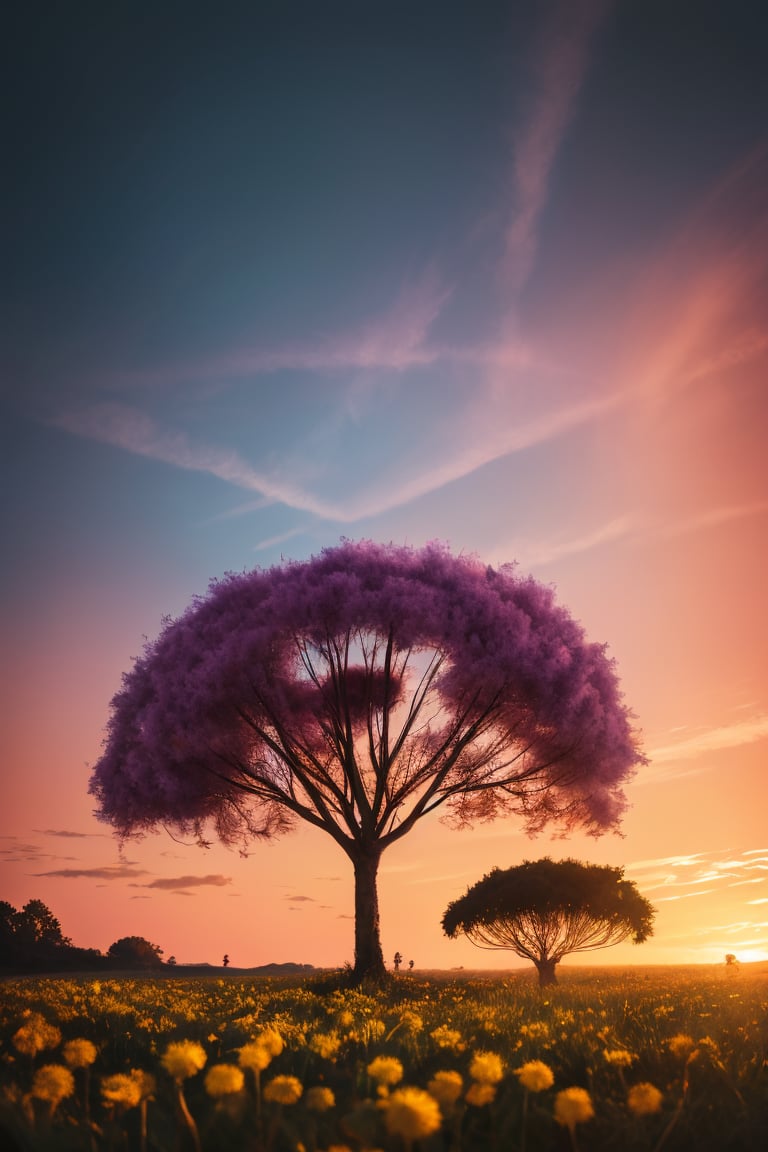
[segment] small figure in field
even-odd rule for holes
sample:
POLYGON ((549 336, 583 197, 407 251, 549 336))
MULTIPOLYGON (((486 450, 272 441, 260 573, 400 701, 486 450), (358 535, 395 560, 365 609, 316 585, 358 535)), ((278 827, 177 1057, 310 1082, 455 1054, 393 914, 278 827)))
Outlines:
POLYGON ((414 967, 414 962, 415 961, 411 960, 409 962, 409 971, 412 971, 414 967))
POLYGON ((725 963, 728 970, 733 973, 737 973, 739 970, 739 966, 737 958, 735 954, 729 953, 725 955, 725 963))
POLYGON ((397 951, 394 956, 394 968, 395 972, 398 972, 403 959, 399 951, 397 951))
POLYGON ((225 968, 229 965, 230 961, 228 954, 225 954, 223 958, 223 965, 225 968))

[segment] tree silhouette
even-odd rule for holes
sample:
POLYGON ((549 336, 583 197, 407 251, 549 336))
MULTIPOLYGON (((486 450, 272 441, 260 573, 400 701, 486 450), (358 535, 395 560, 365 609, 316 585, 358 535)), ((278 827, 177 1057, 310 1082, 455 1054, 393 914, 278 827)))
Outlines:
POLYGON ((116 963, 128 967, 150 968, 163 966, 162 953, 163 949, 142 937, 136 936, 122 937, 113 943, 108 950, 107 956, 116 963))
POLYGON ((280 834, 302 820, 330 835, 352 862, 355 879, 355 976, 381 978, 385 971, 380 941, 377 874, 382 852, 411 831, 418 820, 442 806, 457 827, 513 813, 535 832, 552 820, 567 828, 580 824, 595 834, 617 825, 625 805, 621 786, 641 760, 613 666, 602 645, 591 644, 548 589, 506 567, 496 570, 433 543, 421 550, 345 541, 308 561, 223 577, 148 644, 113 701, 104 753, 94 770, 90 788, 98 803, 98 815, 124 837, 169 826, 204 843, 208 826, 228 844, 280 834))
POLYGON ((568 954, 610 946, 631 937, 635 943, 641 943, 651 935, 655 910, 638 891, 634 883, 623 878, 623 869, 582 863, 572 859, 556 862, 546 857, 537 861, 528 861, 506 870, 494 869, 468 890, 462 898, 449 904, 442 921, 444 932, 451 938, 463 932, 477 946, 509 949, 534 963, 542 986, 556 983, 556 965, 568 954))

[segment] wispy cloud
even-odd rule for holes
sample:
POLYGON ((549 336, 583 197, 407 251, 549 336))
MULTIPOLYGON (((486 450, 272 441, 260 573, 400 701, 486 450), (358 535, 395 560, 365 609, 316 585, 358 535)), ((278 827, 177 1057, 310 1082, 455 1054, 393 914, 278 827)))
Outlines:
POLYGON ((588 552, 605 545, 628 538, 632 535, 633 523, 629 516, 619 516, 601 525, 589 529, 577 536, 564 537, 558 540, 543 541, 535 541, 523 539, 514 540, 502 549, 495 549, 494 557, 498 562, 512 555, 523 567, 530 568, 547 565, 564 557, 588 552))
POLYGON ((142 886, 147 888, 172 891, 179 891, 197 887, 223 887, 232 883, 232 878, 219 874, 211 874, 203 876, 188 875, 172 878, 158 878, 142 886))
POLYGON ((686 739, 654 748, 649 751, 649 758, 653 764, 673 762, 695 758, 714 752, 755 742, 768 737, 768 715, 761 714, 748 720, 737 723, 704 730, 686 739))
POLYGON ((132 864, 127 863, 118 865, 90 868, 70 868, 34 873, 34 875, 44 877, 52 877, 68 879, 85 879, 118 880, 129 879, 149 874, 146 869, 138 868, 132 864))
POLYGON ((81 839, 99 837, 105 838, 109 835, 106 833, 86 833, 68 830, 40 829, 33 829, 33 832, 43 835, 65 838, 76 838, 81 839))
POLYGON ((513 303, 530 276, 536 256, 538 224, 547 198, 549 179, 559 149, 575 110, 576 99, 586 71, 591 39, 607 5, 600 0, 566 0, 557 5, 543 30, 538 50, 534 56, 534 89, 530 114, 516 137, 513 176, 514 214, 505 236, 502 278, 513 303))

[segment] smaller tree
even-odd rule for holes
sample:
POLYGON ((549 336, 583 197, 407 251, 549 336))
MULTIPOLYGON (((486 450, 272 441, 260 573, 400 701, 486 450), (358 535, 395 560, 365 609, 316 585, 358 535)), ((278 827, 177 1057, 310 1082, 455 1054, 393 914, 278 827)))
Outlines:
POLYGON ((110 946, 107 953, 109 958, 121 966, 129 968, 150 968, 162 966, 164 962, 161 957, 163 949, 153 944, 144 938, 136 936, 130 936, 119 939, 110 946))
POLYGON ((634 883, 623 878, 623 869, 609 866, 590 865, 572 859, 556 862, 546 857, 504 870, 495 868, 467 891, 463 897, 449 904, 442 921, 443 930, 451 939, 463 932, 476 946, 508 949, 533 962, 538 972, 540 986, 557 983, 556 966, 568 954, 610 946, 631 937, 634 943, 642 943, 652 934, 653 907, 638 891, 634 883))

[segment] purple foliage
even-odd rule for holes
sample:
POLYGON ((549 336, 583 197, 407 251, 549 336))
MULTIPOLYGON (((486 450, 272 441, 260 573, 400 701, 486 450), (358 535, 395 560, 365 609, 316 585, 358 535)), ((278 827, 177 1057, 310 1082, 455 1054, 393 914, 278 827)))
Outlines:
POLYGON ((209 823, 224 841, 279 833, 301 818, 329 831, 345 849, 367 839, 385 845, 406 832, 420 816, 440 805, 460 824, 512 811, 534 832, 552 819, 564 827, 580 824, 596 834, 617 825, 625 805, 621 786, 642 761, 613 668, 603 646, 586 642, 582 629, 554 599, 552 591, 506 566, 497 571, 435 543, 418 549, 346 541, 305 562, 224 577, 148 645, 114 698, 105 749, 90 782, 101 816, 126 837, 163 824, 200 835, 209 823))

